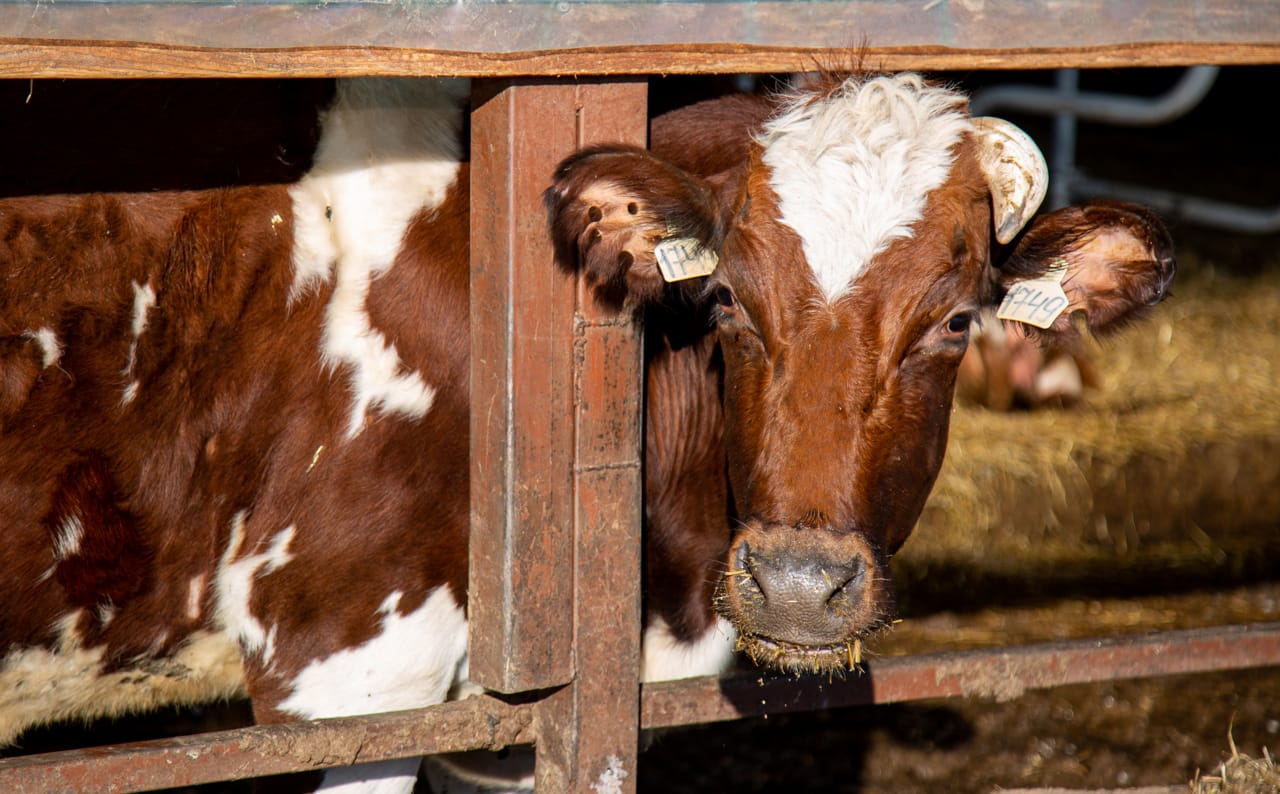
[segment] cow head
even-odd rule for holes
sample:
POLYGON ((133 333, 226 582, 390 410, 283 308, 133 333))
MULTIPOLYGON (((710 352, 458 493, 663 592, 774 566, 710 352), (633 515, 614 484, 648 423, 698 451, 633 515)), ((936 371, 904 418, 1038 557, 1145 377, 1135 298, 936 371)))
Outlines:
POLYGON ((547 197, 558 255, 588 273, 603 291, 636 303, 667 299, 677 289, 708 310, 722 353, 727 470, 738 520, 723 576, 720 608, 737 626, 742 647, 757 660, 790 670, 830 670, 852 664, 860 638, 889 622, 893 600, 886 561, 904 542, 917 520, 943 459, 956 376, 976 313, 1015 288, 1022 300, 1011 313, 1045 326, 1036 333, 1048 336, 1076 333, 1073 317, 1100 332, 1162 299, 1174 269, 1167 234, 1154 215, 1131 205, 1098 202, 1033 219, 1048 182, 1043 158, 1027 136, 1005 121, 969 117, 964 96, 911 75, 889 77, 836 79, 785 99, 774 116, 747 139, 733 167, 712 175, 694 174, 642 150, 607 146, 579 152, 560 166, 547 197), (710 273, 670 285, 670 271, 683 269, 710 273), (1048 297, 1027 296, 1044 275, 1048 297))

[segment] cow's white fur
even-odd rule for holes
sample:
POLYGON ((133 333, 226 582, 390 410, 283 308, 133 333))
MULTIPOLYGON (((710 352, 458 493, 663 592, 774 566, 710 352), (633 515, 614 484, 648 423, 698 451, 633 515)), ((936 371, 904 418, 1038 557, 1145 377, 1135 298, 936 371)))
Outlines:
POLYGON ((240 644, 246 654, 261 653, 264 662, 270 664, 274 650, 274 627, 268 631, 249 609, 253 586, 256 579, 282 567, 294 558, 288 548, 297 530, 292 525, 274 536, 264 551, 240 556, 245 537, 246 511, 240 511, 233 517, 230 538, 219 563, 215 577, 217 621, 228 636, 240 644))
POLYGON ((414 789, 421 760, 417 757, 345 767, 337 767, 326 770, 320 790, 328 794, 408 794, 414 789))
MULTIPOLYGON (((374 618, 380 621, 381 631, 360 646, 342 650, 322 659, 314 660, 294 678, 291 695, 278 705, 279 710, 306 718, 349 716, 422 707, 443 702, 461 673, 466 654, 468 626, 465 615, 446 588, 441 587, 432 592, 419 608, 404 615, 397 610, 403 594, 397 591, 386 597, 374 618)), ((384 794, 406 794, 412 791, 419 763, 418 758, 401 761, 327 770, 322 790, 384 794)))
POLYGON ((416 610, 403 615, 398 610, 402 592, 392 592, 370 618, 379 622, 381 631, 363 644, 311 662, 294 679, 290 696, 278 705, 281 710, 305 718, 348 716, 419 707, 444 701, 466 652, 467 622, 463 612, 446 588, 436 588, 416 610))
MULTIPOLYGON (((127 361, 122 373, 125 378, 133 378, 139 339, 146 330, 150 310, 156 305, 156 293, 150 284, 142 284, 135 281, 133 285, 134 296, 131 323, 131 339, 127 361)), ((135 399, 140 385, 135 378, 129 382, 122 395, 122 404, 127 405, 135 399)))
MULTIPOLYGON (((458 100, 466 91, 465 81, 353 81, 342 81, 338 100, 328 115, 314 169, 291 191, 295 227, 293 300, 324 282, 334 286, 326 317, 323 357, 330 366, 349 365, 355 398, 347 433, 356 434, 372 408, 419 418, 429 410, 434 393, 417 373, 406 372, 394 347, 370 323, 365 304, 370 284, 391 266, 408 224, 417 213, 437 207, 456 178, 462 152, 455 141, 463 119, 458 100)), ((290 562, 294 526, 278 532, 263 549, 245 553, 247 512, 233 517, 230 538, 211 581, 202 573, 189 581, 185 614, 198 620, 206 587, 213 587, 215 632, 197 631, 163 665, 150 664, 145 675, 131 669, 102 674, 102 648, 81 648, 73 630, 83 613, 74 612, 61 621, 59 649, 26 648, 6 657, 0 671, 0 746, 30 725, 71 717, 93 718, 177 703, 206 702, 245 696, 240 650, 271 662, 274 634, 249 609, 254 583, 290 562)), ((304 718, 340 716, 426 706, 465 691, 467 620, 445 588, 439 588, 413 613, 399 613, 400 592, 390 594, 375 614, 381 631, 366 643, 311 662, 296 678, 281 710, 304 718)), ((734 633, 723 620, 697 642, 688 645, 677 642, 661 620, 646 631, 643 674, 646 681, 719 673, 732 657, 734 633)), ((399 792, 413 789, 417 758, 327 771, 324 786, 329 791, 399 792)), ((130 345, 124 378, 133 378, 137 347, 157 298, 152 286, 135 282, 130 345)), ((49 328, 28 335, 41 347, 44 367, 58 363, 62 349, 49 328)), ((78 536, 67 529, 62 554, 74 554, 78 536)), ((138 383, 133 379, 124 392, 124 405, 136 398, 138 383)), ((97 618, 109 621, 113 609, 107 604, 97 618)))
POLYGON ((311 171, 291 190, 295 226, 293 295, 295 299, 315 285, 334 280, 334 290, 327 309, 322 356, 328 366, 348 365, 352 374, 353 403, 347 436, 359 434, 368 412, 373 408, 420 419, 431 407, 435 393, 417 372, 406 371, 394 346, 370 322, 365 303, 371 283, 391 266, 410 222, 418 213, 438 207, 457 177, 462 151, 458 137, 463 121, 462 100, 469 84, 460 80, 398 80, 358 79, 341 81, 335 102, 323 119, 323 133, 311 171))
POLYGON ((28 330, 24 332, 23 336, 33 341, 41 350, 41 361, 42 369, 46 369, 57 364, 60 360, 63 352, 62 345, 55 332, 50 327, 42 327, 35 330, 28 330))
POLYGON ((200 619, 202 612, 202 606, 207 576, 202 573, 189 580, 187 603, 185 614, 187 618, 194 621, 200 619))
POLYGON ((677 640, 664 619, 654 616, 643 634, 641 680, 645 682, 661 681, 720 674, 728 668, 732 660, 737 638, 736 632, 731 623, 721 617, 698 639, 690 644, 677 640))
POLYGON ((894 240, 910 235, 911 225, 921 218, 927 194, 945 182, 954 160, 952 148, 972 126, 965 111, 965 96, 948 88, 928 85, 919 75, 907 74, 863 80, 852 78, 830 95, 813 100, 800 94, 791 107, 767 124, 758 139, 764 147, 764 162, 771 170, 770 185, 780 198, 781 220, 800 235, 808 262, 825 297, 832 302, 849 289, 876 255, 894 240))
POLYGON ((62 561, 78 554, 84 534, 83 523, 80 516, 75 514, 71 514, 64 517, 57 528, 53 540, 53 552, 55 560, 62 561))

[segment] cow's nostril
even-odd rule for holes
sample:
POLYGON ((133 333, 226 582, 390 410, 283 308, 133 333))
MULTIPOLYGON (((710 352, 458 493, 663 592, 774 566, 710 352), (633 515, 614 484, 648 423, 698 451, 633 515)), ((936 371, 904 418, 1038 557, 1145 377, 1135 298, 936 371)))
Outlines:
POLYGON ((764 593, 755 568, 755 563, 750 554, 751 550, 749 544, 743 540, 734 550, 733 567, 727 574, 735 583, 739 596, 743 598, 764 600, 764 593))
POLYGON ((855 557, 841 573, 843 577, 842 581, 832 582, 831 594, 826 603, 833 608, 840 609, 846 609, 859 603, 863 595, 867 567, 862 557, 855 557))

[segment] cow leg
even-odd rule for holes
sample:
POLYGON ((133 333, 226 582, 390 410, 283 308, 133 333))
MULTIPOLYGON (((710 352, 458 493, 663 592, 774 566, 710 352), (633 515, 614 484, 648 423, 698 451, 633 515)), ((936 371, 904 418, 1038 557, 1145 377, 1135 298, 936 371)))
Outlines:
POLYGON ((418 757, 327 769, 319 790, 329 794, 401 794, 413 791, 422 759, 418 757))
POLYGON ((476 751, 429 757, 426 761, 425 771, 433 794, 522 794, 533 790, 536 755, 531 746, 516 746, 500 752, 476 751))

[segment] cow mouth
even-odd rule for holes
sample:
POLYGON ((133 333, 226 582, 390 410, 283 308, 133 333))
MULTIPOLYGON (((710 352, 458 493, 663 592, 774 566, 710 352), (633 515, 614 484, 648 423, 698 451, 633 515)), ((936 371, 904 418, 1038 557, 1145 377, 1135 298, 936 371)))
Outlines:
POLYGON ((777 640, 757 634, 739 633, 737 650, 744 653, 758 666, 772 668, 786 673, 807 674, 840 674, 860 669, 863 661, 864 636, 829 645, 803 645, 777 640))

